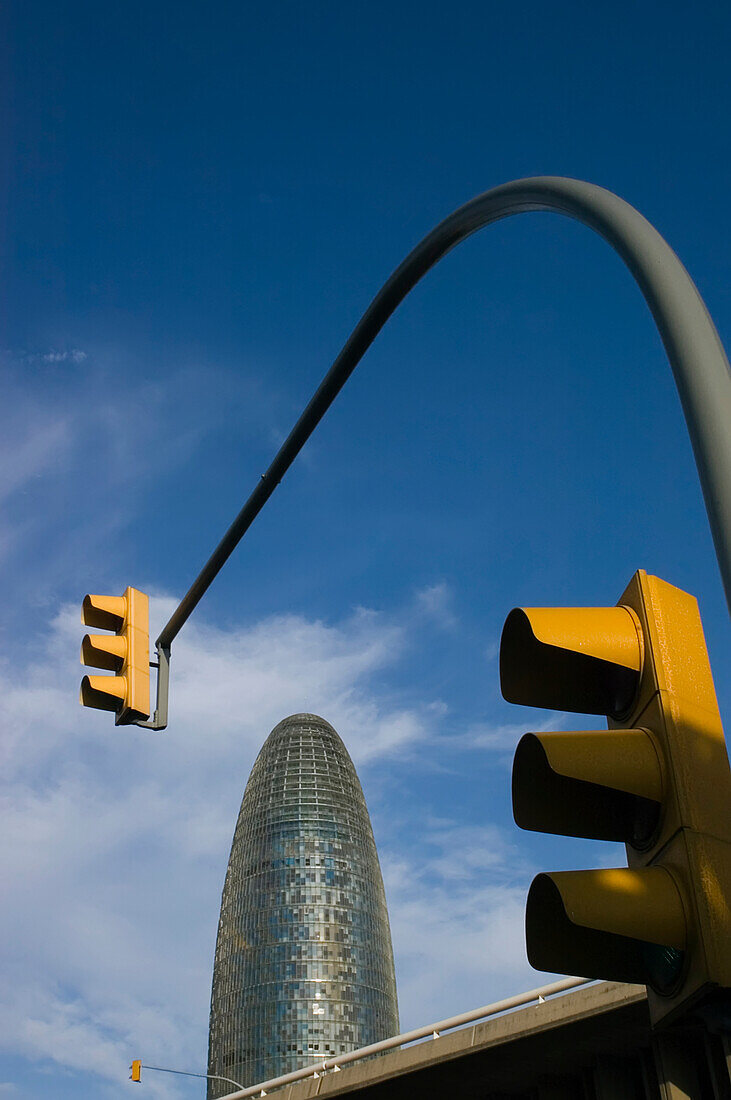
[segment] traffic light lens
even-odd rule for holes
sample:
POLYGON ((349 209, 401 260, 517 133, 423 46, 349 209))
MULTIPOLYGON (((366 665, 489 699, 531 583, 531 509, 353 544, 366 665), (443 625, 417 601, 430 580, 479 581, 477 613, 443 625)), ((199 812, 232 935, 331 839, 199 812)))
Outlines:
POLYGON ((645 944, 644 949, 644 963, 647 974, 647 981, 657 993, 667 996, 671 995, 677 986, 683 970, 685 959, 685 952, 674 948, 651 944, 645 944))

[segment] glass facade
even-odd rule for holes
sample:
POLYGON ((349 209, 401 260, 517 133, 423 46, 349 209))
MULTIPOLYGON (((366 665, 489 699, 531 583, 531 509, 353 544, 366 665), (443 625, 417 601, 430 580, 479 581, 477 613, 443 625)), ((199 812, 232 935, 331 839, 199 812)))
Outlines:
MULTIPOLYGON (((312 714, 298 714, 281 721, 269 735, 251 771, 236 826, 223 893, 214 966, 209 1039, 209 1074, 220 1074, 248 1086, 399 1033, 393 956, 383 883, 367 807, 355 769, 341 738, 327 722, 312 714)), ((208 1098, 220 1097, 233 1087, 222 1082, 209 1082, 208 1098)))

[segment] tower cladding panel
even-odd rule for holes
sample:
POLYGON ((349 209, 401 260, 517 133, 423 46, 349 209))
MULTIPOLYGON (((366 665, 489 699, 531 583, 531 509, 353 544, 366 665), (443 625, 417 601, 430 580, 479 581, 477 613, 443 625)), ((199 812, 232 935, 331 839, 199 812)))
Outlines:
MULTIPOLYGON (((397 1034, 399 1029, 392 946, 383 883, 367 807, 353 763, 340 737, 326 721, 312 714, 297 714, 283 720, 272 730, 253 767, 239 813, 223 893, 214 967, 209 1038, 209 1071, 248 1086, 397 1034)), ((209 1082, 209 1098, 221 1096, 233 1087, 222 1082, 209 1082)))

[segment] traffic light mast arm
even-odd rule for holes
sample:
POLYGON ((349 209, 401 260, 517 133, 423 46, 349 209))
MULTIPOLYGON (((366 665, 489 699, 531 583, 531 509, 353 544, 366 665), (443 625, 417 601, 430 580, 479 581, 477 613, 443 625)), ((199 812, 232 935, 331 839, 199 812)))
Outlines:
MULTIPOLYGON (((450 249, 488 224, 521 212, 542 210, 562 214, 584 223, 605 239, 618 252, 639 285, 656 322, 673 371, 694 452, 727 599, 731 609, 731 417, 731 372, 716 329, 692 280, 666 241, 637 210, 608 190, 583 181, 559 177, 537 177, 511 182, 487 191, 456 210, 425 237, 393 273, 367 309, 270 466, 163 629, 157 641, 158 652, 169 647, 205 592, 255 519, 385 323, 414 286, 450 249)), ((163 701, 158 683, 158 710, 163 701)))
POLYGON ((139 1071, 143 1069, 160 1072, 165 1072, 174 1074, 227 1082, 234 1085, 239 1089, 243 1089, 246 1087, 232 1079, 224 1076, 212 1074, 203 1074, 173 1069, 165 1067, 158 1067, 144 1064, 139 1061, 132 1064, 138 1066, 137 1075, 130 1078, 137 1081, 141 1080, 139 1071))

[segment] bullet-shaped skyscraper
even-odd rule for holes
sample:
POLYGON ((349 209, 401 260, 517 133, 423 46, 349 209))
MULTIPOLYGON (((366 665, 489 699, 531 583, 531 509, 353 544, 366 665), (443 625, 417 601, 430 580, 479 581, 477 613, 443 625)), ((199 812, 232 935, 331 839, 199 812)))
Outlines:
MULTIPOLYGON (((355 769, 343 742, 329 723, 312 714, 296 714, 280 722, 269 735, 256 760, 245 791, 234 835, 223 893, 214 967, 209 1038, 209 1071, 248 1086, 399 1033, 392 946, 382 878, 367 807, 355 769)), ((232 1088, 223 1082, 209 1082, 209 1098, 221 1096, 232 1088)))

